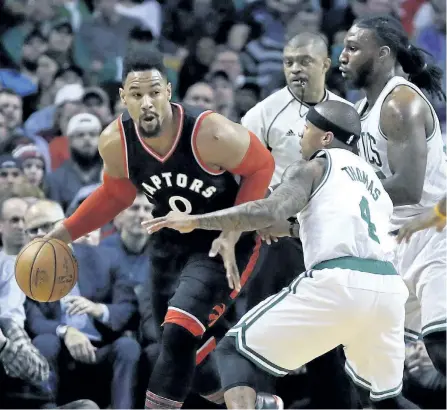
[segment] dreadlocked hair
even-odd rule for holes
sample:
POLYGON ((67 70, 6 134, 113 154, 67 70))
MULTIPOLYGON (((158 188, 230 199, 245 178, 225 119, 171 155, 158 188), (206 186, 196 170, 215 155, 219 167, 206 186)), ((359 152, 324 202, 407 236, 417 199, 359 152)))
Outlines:
POLYGON ((422 89, 426 90, 431 96, 440 98, 445 101, 446 97, 442 87, 442 79, 443 73, 441 69, 427 60, 429 53, 413 45, 410 41, 400 21, 394 17, 389 15, 381 16, 368 17, 357 20, 355 23, 356 27, 368 29, 373 31, 380 45, 388 46, 395 55, 404 72, 409 75, 409 81, 422 89))

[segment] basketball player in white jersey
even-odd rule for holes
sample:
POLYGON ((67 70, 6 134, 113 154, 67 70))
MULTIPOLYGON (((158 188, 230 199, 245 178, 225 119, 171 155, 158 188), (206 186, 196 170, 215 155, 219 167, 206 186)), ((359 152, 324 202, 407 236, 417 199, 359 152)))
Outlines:
MULTIPOLYGON (((295 162, 286 170, 282 182, 268 198, 209 214, 193 216, 180 215, 162 218, 147 223, 150 232, 166 227, 185 232, 197 229, 232 231, 248 231, 270 227, 296 215, 299 223, 284 229, 284 235, 296 234, 297 228, 303 242, 306 270, 280 292, 262 302, 247 313, 222 341, 216 352, 227 408, 265 408, 257 392, 256 373, 251 370, 254 365, 276 376, 283 376, 341 344, 344 345, 347 359, 346 370, 359 384, 370 391, 370 396, 378 408, 410 408, 415 407, 401 396, 405 352, 403 327, 405 315, 404 307, 409 291, 388 258, 384 242, 388 240, 388 227, 394 206, 372 167, 354 153, 360 133, 360 118, 353 107, 338 101, 326 101, 309 110, 301 144, 304 161, 295 162)), ((237 269, 230 266, 228 274, 231 283, 238 280, 237 269)), ((277 408, 282 408, 278 397, 277 408)))
MULTIPOLYGON (((331 65, 326 40, 320 34, 305 32, 295 36, 288 41, 283 50, 283 70, 287 85, 262 101, 246 113, 240 122, 247 128, 254 133, 271 152, 275 160, 275 170, 270 184, 271 189, 281 182, 281 177, 288 166, 301 159, 300 146, 300 136, 304 128, 308 109, 321 101, 338 100, 349 103, 326 89, 326 74, 331 65)), ((285 237, 276 242, 263 243, 260 252, 263 262, 261 269, 264 273, 253 278, 246 296, 247 309, 251 309, 266 298, 278 292, 305 269, 302 244, 299 238, 285 237)), ((335 351, 327 354, 306 366, 306 371, 309 378, 309 388, 310 408, 350 408, 354 406, 352 399, 356 396, 348 391, 353 389, 343 369, 343 353, 335 351), (323 388, 328 394, 320 395, 323 388)), ((273 384, 277 380, 271 380, 273 384)))
MULTIPOLYGON (((346 79, 365 91, 366 97, 357 104, 357 109, 361 116, 362 132, 359 145, 360 153, 376 170, 395 207, 390 230, 395 235, 405 222, 431 208, 445 195, 446 179, 446 163, 439 121, 432 106, 420 89, 445 99, 441 82, 442 72, 439 68, 428 63, 423 52, 411 44, 400 22, 389 16, 379 16, 359 20, 351 27, 345 38, 344 49, 340 57, 340 69, 346 79), (408 75, 408 80, 394 74, 396 65, 400 65, 408 75)), ((396 243, 394 265, 403 277, 410 291, 406 309, 405 336, 414 340, 422 336, 429 355, 435 367, 446 375, 446 272, 447 268, 446 253, 447 243, 445 234, 433 228, 413 234, 409 242, 396 243)))

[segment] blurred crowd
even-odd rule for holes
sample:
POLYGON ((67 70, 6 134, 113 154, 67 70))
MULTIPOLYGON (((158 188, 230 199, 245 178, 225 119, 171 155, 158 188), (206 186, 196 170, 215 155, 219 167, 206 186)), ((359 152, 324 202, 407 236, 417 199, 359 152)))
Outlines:
MULTIPOLYGON (((0 6, 0 219, 2 248, 0 255, 0 407, 18 408, 51 407, 80 398, 90 398, 103 408, 141 408, 147 381, 157 350, 149 300, 150 257, 147 246, 148 236, 140 224, 151 216, 151 206, 143 195, 138 195, 133 205, 117 217, 110 225, 79 240, 73 247, 79 266, 79 281, 69 296, 58 302, 44 304, 27 300, 17 287, 14 276, 14 258, 28 241, 47 232, 68 215, 101 183, 102 169, 97 147, 100 131, 125 109, 119 96, 123 57, 128 49, 159 48, 164 54, 176 101, 214 110, 237 122, 258 102, 285 86, 282 51, 286 40, 301 31, 319 32, 329 43, 332 66, 327 78, 327 89, 353 102, 361 97, 360 92, 346 86, 337 67, 346 31, 357 17, 379 13, 390 13, 399 18, 416 45, 426 50, 443 70, 445 87, 446 45, 446 0, 4 0, 0 6), (63 325, 69 325, 68 333, 61 334, 63 325)), ((445 379, 435 371, 422 343, 409 344, 406 372, 407 397, 425 408, 445 408, 445 379)), ((303 408, 313 408, 307 395, 306 372, 304 368, 278 382, 277 387, 287 404, 303 408)), ((433 101, 445 133, 446 102, 433 101)), ((236 320, 244 310, 242 298, 228 319, 236 320)), ((192 397, 191 408, 211 407, 192 397)))

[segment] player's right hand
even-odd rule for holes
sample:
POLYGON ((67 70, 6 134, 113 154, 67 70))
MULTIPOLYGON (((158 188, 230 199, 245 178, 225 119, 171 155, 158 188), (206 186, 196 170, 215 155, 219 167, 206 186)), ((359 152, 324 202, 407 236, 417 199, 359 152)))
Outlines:
POLYGON ((230 232, 222 232, 213 242, 209 254, 210 257, 214 257, 218 254, 220 254, 223 260, 224 266, 226 270, 226 275, 229 287, 237 291, 241 290, 240 276, 236 261, 235 250, 235 246, 240 236, 240 233, 230 232))
POLYGON ((141 225, 145 228, 149 234, 156 232, 161 229, 166 228, 174 229, 182 233, 188 233, 198 228, 198 222, 196 217, 187 214, 175 212, 171 212, 163 217, 155 218, 147 221, 143 221, 141 225))
POLYGON ((412 219, 403 226, 399 231, 397 238, 397 242, 400 243, 405 240, 407 243, 412 235, 416 232, 433 227, 436 227, 437 232, 441 232, 445 228, 446 222, 445 218, 439 217, 433 209, 431 209, 412 219))
POLYGON ((93 346, 87 336, 83 333, 76 329, 72 327, 68 327, 64 340, 66 346, 73 359, 83 363, 92 364, 96 362, 96 347, 93 346))

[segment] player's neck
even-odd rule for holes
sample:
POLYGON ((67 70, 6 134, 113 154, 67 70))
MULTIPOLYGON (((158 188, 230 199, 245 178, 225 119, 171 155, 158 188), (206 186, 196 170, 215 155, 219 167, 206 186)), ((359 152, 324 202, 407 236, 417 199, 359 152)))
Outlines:
POLYGON ((369 106, 373 106, 377 100, 382 91, 391 78, 395 76, 394 70, 389 72, 388 72, 375 76, 374 81, 371 81, 371 84, 367 85, 364 89, 367 99, 369 106))

